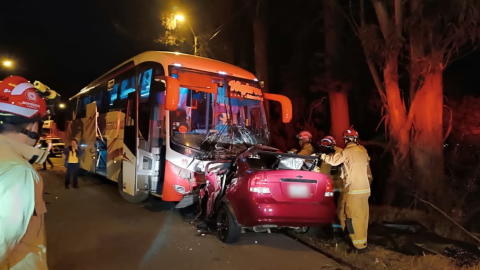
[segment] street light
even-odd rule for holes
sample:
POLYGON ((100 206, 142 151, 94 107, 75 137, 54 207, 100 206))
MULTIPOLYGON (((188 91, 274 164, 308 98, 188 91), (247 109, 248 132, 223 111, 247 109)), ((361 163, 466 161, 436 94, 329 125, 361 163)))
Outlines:
MULTIPOLYGON (((193 29, 188 21, 187 22, 187 23, 193 35, 194 39, 194 55, 198 56, 197 52, 198 38, 193 30, 193 29)), ((175 20, 181 22, 185 19, 183 15, 177 14, 179 15, 175 15, 175 20)))
POLYGON ((183 15, 179 15, 181 14, 175 16, 175 20, 182 22, 184 19, 183 15))
POLYGON ((13 62, 9 60, 4 60, 6 61, 2 61, 4 62, 2 63, 4 67, 12 67, 13 63, 13 62))
POLYGON ((63 103, 60 103, 59 106, 59 108, 63 109, 64 108, 67 106, 63 103))

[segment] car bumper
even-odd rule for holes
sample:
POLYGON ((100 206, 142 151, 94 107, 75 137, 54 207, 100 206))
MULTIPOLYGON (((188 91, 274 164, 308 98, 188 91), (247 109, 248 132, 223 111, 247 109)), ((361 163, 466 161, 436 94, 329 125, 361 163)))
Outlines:
POLYGON ((263 225, 275 225, 281 227, 302 227, 306 226, 310 227, 321 226, 327 224, 331 224, 335 216, 336 208, 333 200, 328 199, 326 202, 318 203, 288 203, 270 202, 262 200, 260 201, 253 199, 254 200, 244 201, 240 208, 234 207, 238 222, 243 226, 249 227, 263 225))

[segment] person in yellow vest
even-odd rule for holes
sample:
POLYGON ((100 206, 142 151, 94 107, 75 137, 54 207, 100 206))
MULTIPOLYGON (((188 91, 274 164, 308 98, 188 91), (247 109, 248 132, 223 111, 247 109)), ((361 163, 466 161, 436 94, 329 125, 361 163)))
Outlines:
POLYGON ((65 165, 66 169, 67 167, 67 172, 65 180, 65 188, 69 190, 70 178, 71 176, 73 179, 73 188, 78 188, 78 172, 80 168, 80 160, 79 158, 83 156, 83 151, 78 147, 78 143, 76 139, 72 139, 71 144, 68 148, 64 149, 65 165))
POLYGON ((346 218, 345 225, 348 231, 353 244, 357 253, 362 253, 367 251, 367 235, 369 215, 369 208, 368 201, 370 194, 370 185, 373 179, 372 178, 369 162, 370 158, 365 148, 359 144, 358 138, 359 138, 358 132, 351 128, 344 132, 343 137, 346 145, 345 149, 339 151, 332 155, 321 154, 321 159, 327 163, 336 166, 343 163, 345 184, 344 189, 344 203, 346 218))
POLYGON ((0 248, 0 270, 48 270, 46 252, 46 241, 44 216, 46 208, 43 198, 43 180, 32 164, 42 164, 48 156, 49 152, 34 147, 40 136, 38 132, 41 120, 49 114, 45 100, 37 91, 34 85, 24 78, 17 76, 11 76, 0 82, 1 95, 0 102, 0 248))

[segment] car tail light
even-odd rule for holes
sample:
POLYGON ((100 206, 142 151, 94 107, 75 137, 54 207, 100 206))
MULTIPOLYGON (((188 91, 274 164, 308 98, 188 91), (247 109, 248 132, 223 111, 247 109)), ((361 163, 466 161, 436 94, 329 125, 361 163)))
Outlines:
POLYGON ((265 174, 266 173, 261 172, 256 174, 250 178, 250 185, 249 189, 251 193, 252 192, 262 194, 271 194, 270 190, 268 186, 268 179, 265 174))
POLYGON ((333 197, 334 195, 333 185, 331 179, 327 177, 326 187, 325 191, 325 195, 323 196, 328 197, 333 197))

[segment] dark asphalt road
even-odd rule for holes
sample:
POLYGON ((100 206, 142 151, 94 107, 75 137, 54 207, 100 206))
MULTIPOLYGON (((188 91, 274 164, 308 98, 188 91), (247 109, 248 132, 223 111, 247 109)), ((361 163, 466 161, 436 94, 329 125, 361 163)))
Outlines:
POLYGON ((223 269, 270 269, 275 270, 346 269, 328 258, 281 234, 261 234, 249 233, 243 234, 239 244, 233 245, 224 245, 213 235, 199 236, 196 229, 167 203, 155 198, 142 205, 134 205, 123 201, 117 192, 116 183, 93 176, 81 177, 79 183, 80 189, 65 190, 63 185, 64 169, 61 159, 52 159, 56 165, 54 170, 41 171, 45 183, 44 196, 48 211, 46 218, 48 265, 50 270, 88 270, 181 269, 223 269))

